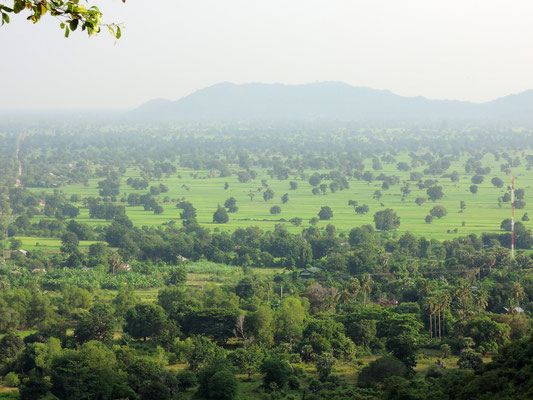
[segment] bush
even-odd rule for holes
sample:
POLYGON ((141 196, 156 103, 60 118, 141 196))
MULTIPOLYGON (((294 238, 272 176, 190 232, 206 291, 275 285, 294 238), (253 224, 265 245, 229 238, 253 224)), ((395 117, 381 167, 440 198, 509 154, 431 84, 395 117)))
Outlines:
POLYGON ((209 381, 209 391, 210 399, 225 400, 231 400, 235 398, 237 393, 238 387, 238 383, 237 379, 231 370, 226 369, 217 372, 213 375, 209 381))
POLYGON ((476 369, 480 367, 483 363, 481 355, 477 353, 472 350, 466 350, 460 353, 460 357, 457 363, 460 369, 476 369))
POLYGON ((265 388, 271 388, 273 383, 280 389, 285 388, 290 378, 293 374, 290 365, 285 361, 278 358, 269 358, 263 362, 261 368, 261 372, 264 374, 263 379, 263 384, 265 388))
POLYGON ((195 386, 197 383, 197 379, 196 374, 192 371, 187 369, 179 372, 176 376, 178 383, 180 389, 186 389, 195 386))
POLYGON ((4 382, 7 387, 13 388, 18 386, 20 382, 17 374, 13 372, 9 372, 4 378, 4 382))
POLYGON ((385 356, 372 362, 366 367, 363 369, 359 375, 358 382, 360 386, 367 387, 373 387, 382 382, 387 378, 394 376, 398 376, 405 377, 407 374, 407 368, 403 362, 392 356, 385 356))

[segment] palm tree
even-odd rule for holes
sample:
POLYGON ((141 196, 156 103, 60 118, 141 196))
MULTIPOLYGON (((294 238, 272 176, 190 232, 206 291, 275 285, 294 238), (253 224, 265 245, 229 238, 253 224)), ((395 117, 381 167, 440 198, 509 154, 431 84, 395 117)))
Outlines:
POLYGON ((473 304, 475 305, 478 310, 484 310, 488 305, 488 298, 489 294, 488 293, 485 289, 481 288, 476 292, 476 294, 473 299, 473 304))
POLYGON ((361 289, 363 293, 363 307, 366 307, 366 300, 367 296, 371 293, 372 288, 372 284, 373 282, 371 277, 370 274, 367 274, 364 279, 362 284, 361 289))
POLYGON ((359 293, 361 289, 361 285, 360 281, 356 278, 352 278, 349 283, 349 287, 351 292, 353 295, 353 301, 356 302, 358 294, 359 293))
POLYGON ((353 301, 353 295, 348 289, 344 289, 337 295, 339 304, 346 304, 351 301, 353 301))
POLYGON ((435 312, 435 303, 436 303, 435 299, 432 295, 431 297, 427 297, 424 302, 429 314, 429 322, 430 338, 433 338, 433 326, 432 319, 435 312))
POLYGON ((446 311, 449 307, 451 300, 450 296, 448 292, 444 290, 437 294, 438 307, 439 319, 439 338, 441 338, 444 331, 442 330, 441 332, 441 311, 442 313, 442 317, 444 328, 445 330, 445 316, 446 311))
POLYGON ((467 315, 470 311, 472 296, 473 298, 472 291, 470 285, 467 281, 463 281, 457 288, 454 293, 454 297, 457 302, 457 308, 459 319, 462 323, 467 319, 467 315))

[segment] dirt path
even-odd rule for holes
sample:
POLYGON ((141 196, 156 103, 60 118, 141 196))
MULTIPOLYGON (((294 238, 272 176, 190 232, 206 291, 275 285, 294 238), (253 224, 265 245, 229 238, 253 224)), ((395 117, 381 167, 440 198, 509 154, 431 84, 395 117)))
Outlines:
POLYGON ((16 154, 16 161, 18 166, 17 177, 15 185, 15 187, 20 187, 21 183, 20 179, 22 174, 22 165, 19 158, 20 145, 24 137, 24 133, 20 133, 18 137, 17 143, 16 154))

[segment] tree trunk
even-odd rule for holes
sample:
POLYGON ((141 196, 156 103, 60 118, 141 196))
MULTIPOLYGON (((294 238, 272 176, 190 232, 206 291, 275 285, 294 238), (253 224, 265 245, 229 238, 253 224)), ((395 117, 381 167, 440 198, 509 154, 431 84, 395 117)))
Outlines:
POLYGON ((445 337, 446 335, 446 307, 445 307, 442 313, 442 323, 444 326, 442 328, 442 332, 445 337))
POLYGON ((440 327, 441 329, 440 322, 440 310, 441 310, 439 307, 439 339, 443 336, 441 335, 441 331, 440 327))
POLYGON ((429 315, 430 329, 430 338, 433 338, 433 333, 432 320, 432 316, 431 311, 429 315))

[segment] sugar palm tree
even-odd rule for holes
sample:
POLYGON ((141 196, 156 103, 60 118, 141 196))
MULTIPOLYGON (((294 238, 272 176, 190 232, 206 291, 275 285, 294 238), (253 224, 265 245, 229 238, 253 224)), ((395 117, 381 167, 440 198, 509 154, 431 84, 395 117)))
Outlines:
POLYGON ((429 322, 430 338, 434 338, 433 331, 433 316, 435 312, 436 306, 436 301, 435 297, 431 296, 425 298, 424 303, 426 309, 427 309, 429 316, 429 322))
POLYGON ((353 301, 355 302, 357 301, 357 297, 361 289, 361 285, 360 281, 356 278, 352 278, 349 283, 349 288, 353 296, 353 301))
POLYGON ((361 286, 361 290, 363 294, 363 307, 366 307, 366 303, 367 295, 371 294, 372 288, 372 284, 373 282, 371 277, 368 273, 365 277, 361 286))
POLYGON ((476 293, 474 297, 473 298, 473 303, 479 311, 480 310, 484 310, 488 305, 488 298, 489 294, 488 293, 485 289, 481 288, 476 292, 476 293))

